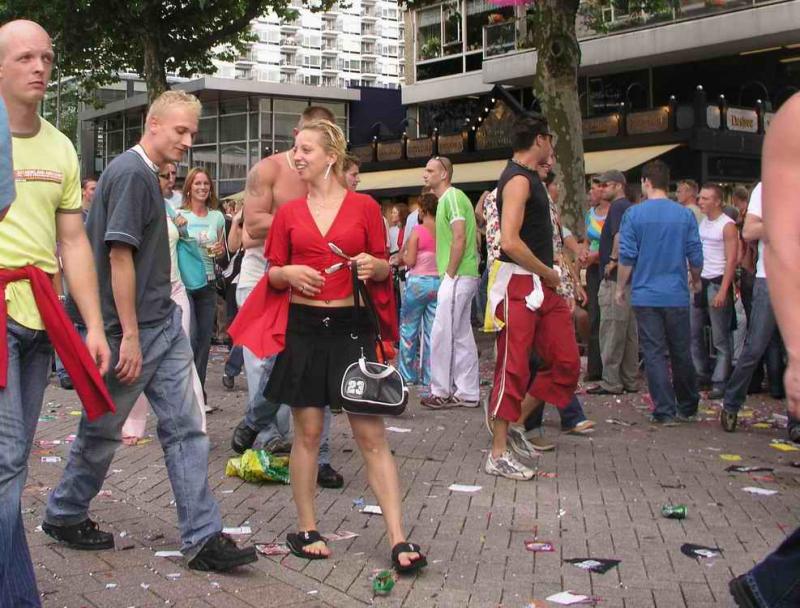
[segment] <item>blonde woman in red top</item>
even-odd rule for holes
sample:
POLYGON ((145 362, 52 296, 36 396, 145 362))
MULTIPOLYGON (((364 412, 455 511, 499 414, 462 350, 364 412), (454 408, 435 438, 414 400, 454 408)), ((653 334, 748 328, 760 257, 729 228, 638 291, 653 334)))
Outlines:
MULTIPOLYGON (((314 503, 319 446, 325 405, 336 411, 342 408, 340 385, 345 368, 363 353, 374 360, 376 331, 364 313, 359 327, 354 329, 352 277, 347 257, 356 262, 358 278, 367 282, 388 335, 396 334, 386 238, 380 207, 371 197, 346 190, 342 184, 342 168, 346 153, 344 134, 335 124, 321 119, 305 125, 296 137, 293 161, 300 177, 308 186, 308 197, 287 202, 275 214, 265 249, 269 267, 267 308, 276 308, 264 317, 277 320, 266 333, 283 343, 265 392, 270 400, 291 405, 296 432, 290 459, 291 486, 299 517, 299 532, 288 535, 287 542, 293 554, 310 559, 327 558, 331 552, 317 531, 314 503), (284 322, 280 302, 289 303, 284 322)), ((392 549, 392 561, 398 572, 413 572, 427 564, 418 545, 408 543, 403 532, 397 469, 387 442, 382 417, 347 414, 353 434, 365 461, 369 483, 383 512, 392 549)))

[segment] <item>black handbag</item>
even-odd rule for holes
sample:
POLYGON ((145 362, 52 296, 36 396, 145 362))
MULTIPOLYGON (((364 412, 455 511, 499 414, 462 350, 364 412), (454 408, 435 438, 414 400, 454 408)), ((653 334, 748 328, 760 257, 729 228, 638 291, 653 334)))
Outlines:
MULTIPOLYGON (((347 413, 386 416, 399 416, 404 412, 409 398, 409 392, 399 372, 394 366, 368 360, 362 348, 361 356, 347 367, 343 375, 341 385, 341 395, 344 401, 343 408, 347 413)), ((354 306, 353 311, 353 332, 350 336, 357 340, 362 310, 361 297, 366 305, 366 312, 375 328, 376 348, 382 352, 384 362, 386 359, 380 333, 380 327, 374 305, 364 283, 358 280, 355 262, 350 265, 353 282, 354 306)))

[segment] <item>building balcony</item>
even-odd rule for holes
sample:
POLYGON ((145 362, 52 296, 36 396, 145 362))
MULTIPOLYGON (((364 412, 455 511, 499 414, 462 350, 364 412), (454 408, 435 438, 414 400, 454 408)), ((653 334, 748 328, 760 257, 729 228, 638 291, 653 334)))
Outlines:
POLYGON ((377 39, 379 36, 378 31, 373 28, 362 28, 361 36, 365 39, 369 38, 370 39, 377 39))
POLYGON ((286 57, 280 59, 280 67, 281 71, 295 71, 299 68, 299 63, 296 59, 292 58, 284 58, 286 57))
POLYGON ((363 72, 361 76, 362 80, 375 80, 378 78, 378 74, 372 73, 363 72))
POLYGON ((295 48, 300 46, 300 40, 295 36, 286 36, 281 38, 280 42, 280 46, 284 48, 295 48))
POLYGON ((339 73, 339 70, 336 65, 331 64, 329 65, 323 65, 321 69, 321 71, 325 74, 334 74, 334 75, 339 73))
POLYGON ((338 30, 323 30, 321 33, 323 39, 334 39, 338 36, 339 32, 338 30))
POLYGON ((300 24, 296 23, 282 23, 280 27, 282 32, 296 32, 301 28, 300 24))
MULTIPOLYGON (((580 38, 581 56, 581 74, 589 76, 614 71, 641 69, 696 60, 700 57, 710 58, 796 44, 800 38, 800 0, 702 0, 682 0, 678 10, 652 16, 630 16, 615 18, 604 32, 583 33, 580 38), (741 32, 754 32, 744 37, 741 32)), ((536 70, 537 56, 532 41, 530 22, 525 17, 485 26, 482 72, 484 83, 512 85, 528 83, 536 70)))
POLYGON ((321 50, 322 55, 325 56, 334 56, 338 55, 339 51, 339 49, 335 46, 332 46, 328 47, 323 47, 321 50))

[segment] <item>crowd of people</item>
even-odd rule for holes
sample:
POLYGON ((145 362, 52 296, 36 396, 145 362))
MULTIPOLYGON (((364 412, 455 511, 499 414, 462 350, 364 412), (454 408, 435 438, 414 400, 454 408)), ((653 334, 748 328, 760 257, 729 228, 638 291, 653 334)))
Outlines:
MULTIPOLYGON (((70 141, 37 114, 55 59, 49 35, 34 22, 14 21, 0 27, 0 275, 6 303, 0 367, 0 606, 41 606, 20 511, 27 464, 55 348, 59 383, 76 390, 85 408, 61 479, 49 496, 42 531, 71 549, 111 549, 115 539, 88 516, 118 447, 144 436, 147 411, 154 413, 177 511, 183 554, 189 569, 225 571, 257 560, 254 546, 239 546, 222 532, 222 515, 208 483, 207 372, 213 334, 226 326, 234 341, 221 381, 230 389, 243 368, 249 397, 230 444, 238 454, 250 448, 289 454, 290 477, 298 524, 285 540, 293 555, 324 560, 331 552, 318 530, 314 487, 341 488, 345 479, 330 463, 331 413, 345 412, 385 521, 393 566, 400 573, 418 572, 428 559, 404 533, 400 481, 381 417, 350 413, 340 385, 346 368, 361 357, 374 362, 384 347, 398 346, 397 367, 406 384, 419 387, 420 406, 432 410, 483 407, 491 442, 484 466, 485 473, 525 482, 535 476, 529 459, 556 446, 541 433, 545 404, 556 406, 563 432, 584 435, 595 430, 580 401, 581 345, 586 353, 585 391, 596 396, 639 392, 642 369, 653 405, 651 423, 666 426, 695 421, 701 396, 722 400, 721 427, 733 433, 747 393, 760 389, 766 375, 771 396, 784 398, 783 371, 788 357, 789 439, 800 442, 793 336, 785 350, 775 317, 789 324, 794 313, 784 306, 772 307, 766 278, 762 185, 733 191, 730 206, 720 185, 680 179, 672 200, 670 167, 657 159, 642 166, 640 184, 631 184, 620 170, 592 176, 582 237, 563 226, 553 135, 543 117, 524 116, 513 126, 512 155, 494 187, 475 203, 453 184, 453 163, 443 155, 430 158, 421 174, 421 195, 413 209, 395 203, 384 216, 376 200, 358 191, 359 161, 348 154, 345 136, 326 107, 308 106, 296 126, 294 148, 261 159, 249 173, 242 205, 221 209, 209 171, 193 167, 176 191, 178 167, 198 130, 201 102, 183 91, 167 91, 150 104, 140 142, 113 160, 98 178, 80 180, 77 157, 70 141), (491 390, 482 396, 475 328, 496 334, 491 390), (366 302, 374 303, 374 315, 357 313, 366 302)), ((731 585, 741 597, 758 593, 758 570, 731 585)), ((787 560, 800 542, 795 533, 772 559, 787 560)), ((786 255, 768 249, 777 269, 786 255)))

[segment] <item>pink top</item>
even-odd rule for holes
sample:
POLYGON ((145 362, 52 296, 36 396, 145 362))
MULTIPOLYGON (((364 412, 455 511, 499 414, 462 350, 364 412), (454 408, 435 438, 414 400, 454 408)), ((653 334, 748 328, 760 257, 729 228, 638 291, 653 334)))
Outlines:
POLYGON ((418 248, 416 262, 409 274, 413 275, 432 276, 439 276, 436 261, 436 242, 435 238, 425 226, 421 225, 413 226, 412 234, 417 234, 418 238, 418 248))

